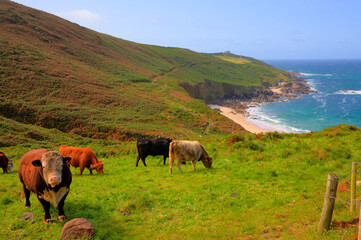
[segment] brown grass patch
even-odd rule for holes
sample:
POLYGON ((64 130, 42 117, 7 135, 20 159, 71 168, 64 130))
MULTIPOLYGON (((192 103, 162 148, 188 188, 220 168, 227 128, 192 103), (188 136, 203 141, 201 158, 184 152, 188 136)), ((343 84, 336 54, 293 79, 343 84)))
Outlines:
POLYGON ((191 102, 193 99, 187 94, 183 92, 175 90, 171 90, 171 92, 170 90, 171 94, 179 99, 183 100, 185 102, 191 102))

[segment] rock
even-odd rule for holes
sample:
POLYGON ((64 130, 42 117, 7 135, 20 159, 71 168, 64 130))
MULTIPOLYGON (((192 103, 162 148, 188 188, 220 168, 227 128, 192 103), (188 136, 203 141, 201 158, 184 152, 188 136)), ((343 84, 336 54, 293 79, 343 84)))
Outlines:
POLYGON ((93 226, 91 222, 84 218, 78 218, 74 219, 71 219, 73 220, 67 222, 64 226, 61 233, 60 239, 70 239, 85 238, 89 238, 94 236, 95 235, 95 231, 93 226))
POLYGON ((31 212, 24 212, 25 215, 22 217, 18 219, 20 220, 30 220, 34 218, 34 214, 31 212))
POLYGON ((124 215, 131 215, 132 213, 130 211, 126 210, 122 211, 120 211, 118 212, 124 215))

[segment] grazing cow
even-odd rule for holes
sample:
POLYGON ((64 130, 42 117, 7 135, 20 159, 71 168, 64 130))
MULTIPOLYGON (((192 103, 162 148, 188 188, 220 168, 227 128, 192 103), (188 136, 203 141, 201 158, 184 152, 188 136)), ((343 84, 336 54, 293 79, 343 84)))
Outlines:
POLYGON ((23 190, 25 195, 26 201, 25 207, 29 209, 30 205, 29 197, 31 192, 35 193, 38 199, 42 205, 45 212, 44 223, 48 223, 52 221, 49 211, 51 202, 56 207, 58 207, 58 220, 61 222, 65 220, 65 216, 63 208, 65 200, 69 192, 70 186, 72 179, 71 173, 69 168, 65 163, 71 158, 62 157, 59 152, 45 149, 38 149, 30 151, 24 155, 20 161, 19 170, 19 178, 23 186, 23 190))
POLYGON ((13 164, 12 160, 9 160, 4 153, 0 151, 0 166, 3 170, 3 174, 8 173, 9 171, 11 172, 13 168, 13 164))
POLYGON ((207 168, 211 168, 212 163, 212 159, 205 150, 201 144, 197 141, 185 141, 179 140, 181 141, 174 141, 170 143, 169 156, 169 165, 170 173, 171 175, 172 171, 173 164, 176 159, 177 163, 177 166, 180 172, 182 172, 181 167, 181 163, 186 161, 190 161, 192 162, 193 170, 195 170, 195 166, 197 161, 202 161, 205 167, 207 168))
POLYGON ((104 163, 98 160, 96 156, 91 148, 83 148, 67 146, 60 146, 60 153, 64 156, 69 157, 72 159, 67 163, 69 167, 71 165, 76 168, 79 167, 80 169, 80 175, 82 175, 82 173, 85 167, 89 169, 91 175, 92 173, 93 175, 92 170, 94 169, 99 173, 103 174, 103 167, 104 163))
POLYGON ((164 162, 164 166, 166 162, 166 158, 169 157, 169 144, 173 141, 169 139, 159 138, 157 139, 148 139, 138 140, 137 143, 138 154, 136 164, 136 168, 138 165, 139 159, 142 159, 144 166, 147 166, 145 162, 146 157, 150 155, 152 156, 163 155, 164 162))

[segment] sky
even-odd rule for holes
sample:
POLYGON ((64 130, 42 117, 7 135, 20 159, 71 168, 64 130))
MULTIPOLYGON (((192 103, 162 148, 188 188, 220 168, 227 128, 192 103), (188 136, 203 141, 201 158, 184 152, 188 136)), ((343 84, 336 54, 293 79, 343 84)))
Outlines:
POLYGON ((56 15, 85 27, 120 38, 134 42, 154 45, 186 48, 199 52, 212 53, 229 51, 233 53, 265 60, 272 59, 361 59, 361 0, 207 0, 73 0, 52 1, 46 0, 15 0, 15 2, 56 15))

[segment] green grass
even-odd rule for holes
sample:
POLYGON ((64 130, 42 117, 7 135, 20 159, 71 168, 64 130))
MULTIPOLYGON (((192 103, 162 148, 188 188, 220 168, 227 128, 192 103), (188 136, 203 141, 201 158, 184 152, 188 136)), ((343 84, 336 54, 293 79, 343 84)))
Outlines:
MULTIPOLYGON (((219 139, 200 140, 214 160, 213 169, 207 169, 199 162, 194 173, 190 163, 183 167, 183 175, 175 167, 171 176, 167 166, 162 165, 162 157, 147 157, 148 168, 141 165, 135 167, 136 153, 135 142, 126 143, 96 140, 77 142, 66 142, 62 139, 55 139, 53 145, 68 144, 92 147, 102 161, 106 162, 103 175, 90 175, 86 169, 84 176, 78 176, 79 169, 70 168, 74 174, 70 193, 65 204, 65 210, 68 220, 84 216, 94 224, 96 231, 95 239, 200 239, 256 239, 260 238, 303 239, 347 239, 358 231, 356 227, 345 229, 334 227, 326 235, 318 236, 317 227, 321 211, 328 172, 342 173, 350 171, 350 162, 359 160, 360 153, 360 130, 352 126, 342 125, 319 132, 304 134, 276 134, 256 135, 252 134, 232 135, 219 139), (119 211, 129 211, 132 215, 124 215, 119 211)), ((17 220, 23 215, 25 200, 20 193, 20 183, 16 172, 9 174, 0 176, 3 183, 0 189, 1 214, 0 223, 0 236, 5 239, 13 239, 17 237, 24 239, 58 239, 64 223, 55 222, 48 225, 43 224, 43 209, 33 193, 31 198, 32 206, 31 210, 36 215, 33 220, 23 222, 17 220)), ((350 215, 348 206, 337 201, 333 219, 338 221, 350 219, 357 216, 357 212, 350 215)), ((24 154, 27 150, 19 145, 0 149, 15 159, 15 171, 18 166, 19 153, 24 154)), ((338 197, 345 200, 349 199, 349 193, 337 193, 338 197)), ((56 210, 52 208, 51 215, 56 219, 56 210)), ((340 180, 350 177, 346 176, 340 180)))
POLYGON ((219 58, 223 60, 231 62, 237 64, 243 64, 252 62, 250 60, 238 57, 239 58, 234 57, 224 56, 216 56, 219 58))
MULTIPOLYGON (((58 239, 64 223, 43 224, 43 210, 35 196, 30 197, 35 219, 28 221, 17 221, 23 215, 25 203, 17 173, 20 158, 30 150, 41 148, 58 149, 60 145, 67 145, 92 148, 100 160, 105 161, 104 175, 74 175, 70 193, 64 206, 68 219, 84 217, 91 221, 96 229, 95 239, 276 239, 347 239, 357 231, 356 226, 345 229, 334 227, 324 236, 317 235, 317 226, 320 215, 328 172, 344 173, 350 170, 350 162, 360 159, 360 130, 352 126, 342 125, 319 132, 303 134, 268 134, 264 135, 244 134, 244 129, 206 106, 205 101, 192 98, 179 84, 185 82, 194 85, 208 82, 212 100, 222 85, 242 91, 274 85, 281 79, 289 80, 287 73, 247 56, 240 65, 239 56, 228 53, 214 54, 203 54, 184 49, 159 47, 134 43, 95 32, 46 13, 7 1, 0 1, 0 148, 15 164, 15 173, 0 175, 0 239, 58 239), (199 163, 194 173, 190 164, 183 166, 183 175, 174 168, 172 176, 160 157, 146 159, 149 167, 135 167, 136 152, 134 139, 146 136, 162 136, 200 141, 214 160, 213 169, 206 169, 199 163), (124 215, 120 211, 129 211, 132 215, 124 215)), ((349 213, 348 206, 337 201, 334 216, 335 221, 347 220, 358 215, 349 213)), ((348 192, 337 194, 343 200, 349 199, 348 192)), ((56 210, 52 207, 52 217, 56 219, 56 210)))

